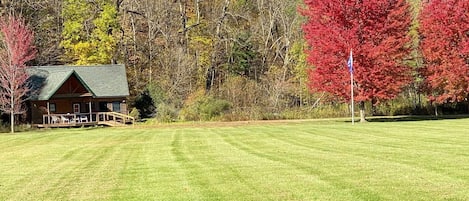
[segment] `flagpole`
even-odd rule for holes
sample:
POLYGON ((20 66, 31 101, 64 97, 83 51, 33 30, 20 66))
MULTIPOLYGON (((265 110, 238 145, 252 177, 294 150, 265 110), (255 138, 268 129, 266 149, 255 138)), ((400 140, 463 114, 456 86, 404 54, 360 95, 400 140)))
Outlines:
POLYGON ((354 79, 353 59, 353 49, 351 49, 350 52, 350 56, 349 60, 350 64, 348 65, 350 65, 349 69, 350 67, 351 82, 350 87, 351 85, 351 110, 352 124, 353 126, 355 121, 354 118, 354 87, 353 83, 354 79))
POLYGON ((352 124, 353 126, 355 121, 354 120, 354 94, 353 79, 354 81, 353 71, 351 74, 351 110, 352 120, 352 124))

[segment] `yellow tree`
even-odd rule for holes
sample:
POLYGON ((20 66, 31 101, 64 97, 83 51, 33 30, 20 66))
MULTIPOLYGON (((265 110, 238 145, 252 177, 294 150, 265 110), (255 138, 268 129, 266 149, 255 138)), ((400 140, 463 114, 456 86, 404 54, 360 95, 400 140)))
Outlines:
POLYGON ((62 39, 61 46, 65 49, 64 59, 66 63, 71 63, 79 65, 88 64, 99 64, 112 63, 117 47, 116 31, 117 31, 119 27, 117 15, 117 9, 111 0, 97 0, 93 1, 79 0, 66 0, 64 3, 64 7, 62 15, 64 19, 64 27, 62 33, 63 41, 62 39))

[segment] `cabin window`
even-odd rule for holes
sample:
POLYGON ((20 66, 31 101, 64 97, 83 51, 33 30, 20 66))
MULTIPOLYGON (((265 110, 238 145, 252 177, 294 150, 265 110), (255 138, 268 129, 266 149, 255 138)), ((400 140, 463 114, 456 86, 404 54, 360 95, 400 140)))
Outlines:
POLYGON ((80 113, 80 104, 79 103, 75 103, 74 105, 73 103, 73 112, 76 113, 80 113))
POLYGON ((102 112, 107 112, 108 111, 107 102, 99 102, 99 111, 102 112))
POLYGON ((49 111, 52 112, 56 112, 56 104, 54 103, 50 103, 49 106, 49 111))
POLYGON ((112 105, 112 110, 115 112, 120 112, 121 110, 120 106, 120 102, 113 102, 112 105))

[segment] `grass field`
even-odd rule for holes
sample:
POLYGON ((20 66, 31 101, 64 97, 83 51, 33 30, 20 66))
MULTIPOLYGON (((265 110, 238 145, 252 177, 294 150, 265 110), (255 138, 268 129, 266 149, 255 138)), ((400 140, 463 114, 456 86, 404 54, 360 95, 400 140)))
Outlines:
POLYGON ((17 134, 0 134, 0 200, 469 200, 469 119, 450 120, 394 122, 378 122, 354 125, 336 120, 323 121, 248 123, 226 123, 218 124, 208 123, 128 128, 59 129, 17 134))

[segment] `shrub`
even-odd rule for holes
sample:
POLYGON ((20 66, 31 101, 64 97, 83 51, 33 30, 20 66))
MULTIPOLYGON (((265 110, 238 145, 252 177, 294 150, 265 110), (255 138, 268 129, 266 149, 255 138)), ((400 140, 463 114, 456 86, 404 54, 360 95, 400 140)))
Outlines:
POLYGON ((371 107, 371 103, 369 108, 373 108, 369 114, 378 115, 392 116, 399 115, 425 115, 432 114, 432 110, 428 108, 427 109, 428 103, 428 101, 424 99, 419 103, 413 102, 413 100, 409 98, 403 97, 398 97, 398 98, 384 102, 374 107, 375 108, 371 107))
POLYGON ((293 108, 286 110, 281 113, 281 117, 285 119, 308 119, 323 118, 346 117, 350 116, 350 109, 348 104, 344 103, 339 103, 341 104, 325 104, 317 105, 319 106, 313 108, 311 107, 301 107, 293 108))
POLYGON ((156 116, 156 107, 162 103, 166 102, 167 100, 166 95, 162 88, 159 85, 155 84, 149 84, 144 90, 141 94, 138 95, 135 101, 135 106, 139 111, 139 116, 143 118, 152 117, 156 116))
POLYGON ((206 98, 200 102, 199 109, 198 107, 201 117, 202 120, 212 120, 217 117, 218 117, 223 113, 227 111, 231 108, 231 104, 227 101, 219 99, 216 99, 212 97, 208 97, 206 98))
POLYGON ((159 122, 164 122, 166 123, 173 122, 177 119, 178 115, 177 109, 172 105, 164 103, 160 103, 157 107, 156 117, 159 122))
POLYGON ((225 100, 219 99, 209 95, 204 95, 204 91, 198 91, 190 96, 186 101, 185 106, 181 111, 180 115, 181 119, 188 121, 196 121, 203 120, 205 121, 210 120, 214 120, 218 118, 231 109, 231 103, 225 100))
POLYGON ((136 120, 140 119, 140 113, 138 109, 134 107, 129 114, 129 116, 130 116, 136 119, 136 120))
MULTIPOLYGON (((15 125, 15 132, 23 132, 35 130, 36 128, 33 127, 29 124, 17 124, 19 125, 15 125)), ((4 124, 3 122, 1 123, 0 124, 0 133, 9 133, 10 131, 10 125, 8 124, 4 124)))

